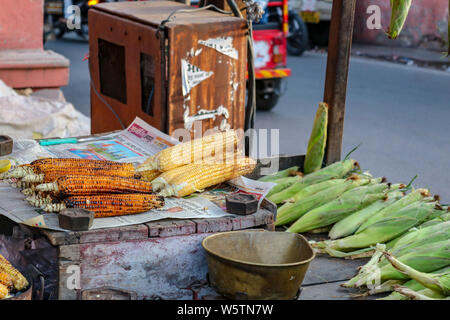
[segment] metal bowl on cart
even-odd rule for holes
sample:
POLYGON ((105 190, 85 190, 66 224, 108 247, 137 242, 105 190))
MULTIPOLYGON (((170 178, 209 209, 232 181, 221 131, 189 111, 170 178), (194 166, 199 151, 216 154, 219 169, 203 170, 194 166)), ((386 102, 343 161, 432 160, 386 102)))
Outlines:
POLYGON ((283 232, 274 232, 250 230, 214 234, 205 238, 201 244, 207 253, 209 283, 213 289, 227 298, 241 300, 287 300, 296 298, 310 263, 315 257, 315 253, 305 238, 298 234, 283 232))

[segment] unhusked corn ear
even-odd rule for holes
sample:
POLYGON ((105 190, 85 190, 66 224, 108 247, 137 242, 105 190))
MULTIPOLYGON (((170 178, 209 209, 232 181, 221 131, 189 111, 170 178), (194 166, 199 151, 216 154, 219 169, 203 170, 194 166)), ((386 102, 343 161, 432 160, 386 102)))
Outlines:
POLYGON ((177 175, 172 179, 168 177, 170 184, 159 193, 164 196, 172 196, 183 197, 206 188, 229 180, 252 172, 256 165, 256 161, 250 158, 244 157, 232 160, 219 164, 213 164, 209 163, 199 164, 194 163, 186 166, 185 167, 184 173, 177 175))
POLYGON ((85 195, 103 194, 107 193, 111 194, 118 193, 152 193, 152 186, 150 182, 139 179, 110 176, 95 176, 69 175, 60 177, 55 182, 40 184, 35 188, 39 191, 45 191, 52 192, 58 196, 85 195))
POLYGON ((391 8, 391 17, 390 24, 388 32, 388 37, 392 39, 396 39, 402 30, 410 9, 413 0, 390 0, 391 8))
POLYGON ((14 289, 18 290, 16 291, 21 291, 26 288, 29 284, 25 277, 16 269, 0 254, 0 272, 4 272, 10 276, 13 282, 14 289))
POLYGON ((140 172, 140 176, 141 176, 143 180, 151 182, 152 181, 156 178, 161 174, 161 172, 157 170, 148 170, 140 172))
POLYGON ((13 287, 13 283, 12 279, 10 275, 4 272, 0 272, 0 284, 1 284, 5 286, 9 289, 11 289, 13 287))
POLYGON ((145 212, 154 209, 164 207, 164 197, 154 194, 137 194, 115 194, 101 195, 79 196, 72 196, 64 199, 62 203, 56 204, 50 204, 46 206, 44 210, 53 212, 57 212, 65 208, 83 208, 94 212, 96 218, 135 214, 145 212))
POLYGON ((140 166, 138 167, 138 171, 154 170, 155 169, 163 172, 171 170, 178 167, 196 162, 201 162, 212 157, 219 160, 223 158, 228 153, 235 152, 239 146, 237 133, 233 130, 228 130, 228 131, 216 133, 186 142, 181 143, 171 147, 162 150, 140 166))
POLYGON ((5 285, 1 284, 0 285, 0 299, 4 299, 8 296, 9 292, 8 288, 5 285))
POLYGON ((313 127, 309 140, 306 154, 304 162, 304 173, 307 174, 314 172, 320 169, 322 166, 327 138, 328 114, 328 104, 321 102, 319 106, 315 116, 313 127))

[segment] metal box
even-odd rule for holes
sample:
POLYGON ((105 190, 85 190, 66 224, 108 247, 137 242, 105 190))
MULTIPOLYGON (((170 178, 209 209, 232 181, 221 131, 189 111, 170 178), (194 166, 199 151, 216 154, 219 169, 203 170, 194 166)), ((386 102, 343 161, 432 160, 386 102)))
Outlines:
POLYGON ((127 126, 138 116, 161 131, 171 134, 177 129, 184 128, 191 131, 201 122, 203 132, 208 129, 244 128, 245 115, 246 57, 246 37, 248 33, 246 20, 209 10, 191 12, 193 8, 176 2, 151 0, 153 1, 105 3, 94 6, 89 12, 89 45, 90 55, 89 64, 92 82, 91 89, 91 133, 99 133, 119 129, 123 126, 127 126))

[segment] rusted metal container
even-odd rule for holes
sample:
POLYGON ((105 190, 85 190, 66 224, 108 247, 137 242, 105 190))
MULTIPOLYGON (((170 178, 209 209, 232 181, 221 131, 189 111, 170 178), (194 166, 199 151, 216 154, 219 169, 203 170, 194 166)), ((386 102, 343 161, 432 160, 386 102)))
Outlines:
POLYGON ((305 238, 298 234, 279 232, 238 231, 215 234, 203 239, 202 246, 207 251, 207 256, 210 284, 218 292, 228 298, 242 300, 252 300, 256 299, 271 300, 284 300, 293 299, 297 297, 310 262, 314 259, 315 253, 305 238))
POLYGON ((91 92, 91 132, 98 133, 118 129, 131 123, 137 115, 153 126, 169 134, 180 128, 192 130, 197 124, 202 123, 202 131, 216 127, 223 129, 228 128, 243 128, 245 119, 246 36, 248 31, 246 20, 209 10, 191 12, 193 8, 173 1, 155 1, 106 3, 94 6, 89 12, 90 37, 89 42, 89 64, 92 81, 91 92))

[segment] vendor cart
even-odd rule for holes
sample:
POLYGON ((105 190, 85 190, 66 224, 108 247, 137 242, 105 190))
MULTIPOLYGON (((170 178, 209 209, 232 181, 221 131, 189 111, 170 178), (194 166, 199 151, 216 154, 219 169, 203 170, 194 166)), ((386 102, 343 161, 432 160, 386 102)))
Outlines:
MULTIPOLYGON (((274 230, 273 222, 276 218, 276 206, 265 199, 257 213, 245 216, 233 216, 211 219, 197 219, 157 221, 123 227, 72 232, 62 231, 51 231, 11 223, 9 233, 29 242, 38 241, 43 247, 36 249, 29 245, 23 250, 29 252, 28 256, 32 257, 33 250, 45 250, 48 264, 42 263, 39 267, 47 271, 49 282, 54 284, 44 286, 49 291, 47 296, 60 299, 201 299, 217 298, 218 294, 210 289, 207 282, 207 267, 205 261, 205 254, 200 246, 201 240, 212 233, 253 228, 274 230)), ((346 89, 355 4, 356 0, 348 1, 333 1, 333 9, 324 100, 330 107, 326 162, 331 163, 340 160, 341 155, 346 89)), ((349 279, 354 273, 355 268, 361 265, 366 261, 339 260, 318 256, 312 263, 303 284, 303 291, 299 299, 316 299, 349 298, 349 296, 339 291, 339 283, 349 279)), ((280 168, 286 168, 294 164, 302 167, 304 156, 285 157, 279 156, 280 168)), ((18 209, 18 201, 0 203, 1 212, 11 212, 18 209)), ((17 191, 18 199, 23 196, 17 191)), ((253 177, 258 177, 257 169, 253 177)), ((31 263, 37 261, 30 258, 31 263)))

